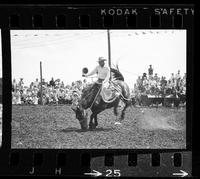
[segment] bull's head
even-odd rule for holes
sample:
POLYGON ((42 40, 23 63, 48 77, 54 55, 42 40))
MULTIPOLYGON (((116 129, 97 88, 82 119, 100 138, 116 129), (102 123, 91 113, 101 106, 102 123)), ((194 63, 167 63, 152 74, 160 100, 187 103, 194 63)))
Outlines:
POLYGON ((80 124, 81 128, 81 129, 85 130, 89 129, 88 128, 87 120, 88 114, 85 109, 83 109, 79 104, 75 105, 73 103, 71 109, 72 107, 72 109, 75 113, 76 117, 78 120, 80 124))

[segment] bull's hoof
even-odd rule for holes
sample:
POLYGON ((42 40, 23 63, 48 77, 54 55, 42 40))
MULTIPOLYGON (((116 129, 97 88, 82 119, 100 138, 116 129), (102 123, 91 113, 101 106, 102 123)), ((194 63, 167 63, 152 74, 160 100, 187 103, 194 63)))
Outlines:
POLYGON ((89 129, 86 128, 82 128, 81 131, 85 132, 89 129))
POLYGON ((90 130, 92 130, 96 128, 97 127, 93 124, 90 124, 89 127, 90 130))

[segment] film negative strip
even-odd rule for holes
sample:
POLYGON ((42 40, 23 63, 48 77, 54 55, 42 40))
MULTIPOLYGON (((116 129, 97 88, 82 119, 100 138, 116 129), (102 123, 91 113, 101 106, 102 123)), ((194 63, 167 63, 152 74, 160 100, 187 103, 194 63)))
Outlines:
POLYGON ((192 139, 194 68, 194 5, 190 4, 181 5, 122 5, 118 4, 108 5, 50 5, 27 5, 0 5, 1 55, 2 65, 0 87, 1 97, 1 126, 0 175, 31 175, 110 177, 188 177, 195 176, 192 164, 192 139))

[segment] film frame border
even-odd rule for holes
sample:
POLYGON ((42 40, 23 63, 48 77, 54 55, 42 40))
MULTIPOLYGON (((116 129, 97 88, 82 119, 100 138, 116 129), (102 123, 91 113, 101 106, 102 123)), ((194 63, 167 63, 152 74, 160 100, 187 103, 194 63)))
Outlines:
MULTIPOLYGON (((129 16, 135 22, 129 26, 125 25, 128 21, 128 17, 124 21, 124 16, 107 15, 103 17, 95 12, 101 8, 94 5, 85 7, 78 5, 68 5, 63 7, 57 6, 28 6, 8 6, 0 7, 2 16, 0 16, 2 39, 3 72, 3 129, 1 155, 2 156, 6 155, 5 159, 9 159, 15 161, 18 160, 19 155, 16 153, 24 153, 25 156, 29 157, 35 155, 33 151, 36 151, 36 156, 42 156, 43 152, 50 157, 50 153, 56 155, 59 153, 63 154, 76 153, 74 149, 44 149, 11 149, 11 110, 12 106, 11 101, 11 90, 11 43, 6 39, 10 39, 10 30, 25 29, 39 30, 46 29, 53 29, 55 30, 64 29, 111 29, 175 29, 178 27, 181 29, 187 29, 187 51, 191 52, 187 54, 187 70, 192 87, 187 84, 187 104, 193 104, 192 88, 194 83, 192 69, 194 68, 192 64, 188 63, 188 59, 192 59, 194 46, 193 46, 193 20, 192 15, 181 17, 184 23, 182 25, 172 26, 175 18, 181 18, 176 16, 156 16, 152 13, 155 8, 160 6, 164 8, 176 7, 189 7, 193 8, 193 5, 156 5, 150 7, 146 5, 148 12, 143 9, 143 5, 129 5, 129 7, 139 8, 142 14, 135 16, 129 16), (11 150, 14 155, 14 160, 10 154, 11 150), (151 21, 154 26, 149 25, 151 21), (83 24, 80 22, 86 22, 86 27, 84 23, 83 24), (157 24, 159 20, 161 24, 157 24), (8 118, 7 122, 4 118, 8 118)), ((105 159, 108 165, 113 165, 115 156, 131 153, 138 155, 143 154, 152 154, 153 158, 155 158, 155 165, 157 165, 156 161, 160 153, 174 153, 180 157, 179 153, 184 153, 192 150, 191 145, 191 124, 188 118, 192 120, 192 105, 187 105, 187 111, 189 110, 189 114, 187 113, 187 140, 186 149, 148 149, 128 150, 114 149, 109 149, 108 153, 106 149, 100 149, 79 150, 79 153, 83 154, 82 165, 87 166, 80 170, 81 174, 85 171, 90 171, 90 166, 87 159, 97 156, 106 156, 105 159)), ((113 7, 126 8, 126 6, 117 5, 115 6, 105 5, 100 7, 108 9, 113 7)), ((42 161, 34 161, 34 159, 31 161, 37 165, 42 161)), ((24 167, 28 164, 23 160, 24 167)), ((55 165, 51 170, 55 172, 55 165)), ((4 164, 8 161, 2 160, 4 164)), ((82 157, 78 156, 77 161, 82 157)), ((11 168, 6 165, 6 169, 11 168)), ((49 170, 50 165, 46 171, 49 170)), ((20 163, 20 157, 18 162, 20 163)), ((74 173, 69 174, 73 175, 74 173)))

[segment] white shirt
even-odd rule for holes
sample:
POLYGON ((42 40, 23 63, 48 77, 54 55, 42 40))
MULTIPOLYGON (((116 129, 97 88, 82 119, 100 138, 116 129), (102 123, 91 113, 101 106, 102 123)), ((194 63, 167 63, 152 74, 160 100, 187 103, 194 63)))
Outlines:
POLYGON ((177 73, 176 75, 176 79, 182 78, 181 77, 181 75, 177 73))
POLYGON ((101 79, 104 79, 104 83, 105 81, 109 81, 110 75, 110 69, 109 68, 104 66, 105 67, 97 66, 96 68, 87 75, 85 76, 91 76, 95 74, 97 74, 97 77, 101 79))
POLYGON ((39 82, 37 81, 36 80, 33 84, 34 87, 38 87, 39 86, 39 82))

